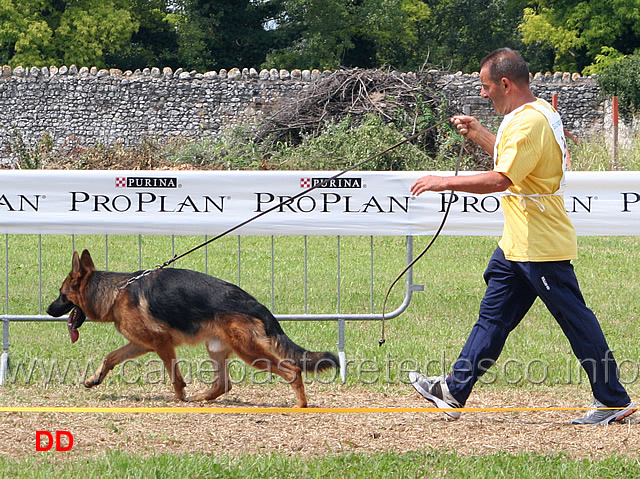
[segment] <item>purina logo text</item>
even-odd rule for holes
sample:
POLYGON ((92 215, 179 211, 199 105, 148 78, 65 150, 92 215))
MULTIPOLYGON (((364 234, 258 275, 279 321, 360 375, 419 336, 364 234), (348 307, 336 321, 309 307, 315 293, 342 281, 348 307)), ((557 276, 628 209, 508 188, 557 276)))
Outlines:
POLYGON ((353 189, 358 189, 363 187, 362 182, 362 178, 355 177, 351 178, 347 177, 329 178, 312 178, 306 177, 300 179, 300 188, 330 188, 353 189))
POLYGON ((174 177, 115 177, 115 186, 118 188, 178 188, 178 180, 174 177))

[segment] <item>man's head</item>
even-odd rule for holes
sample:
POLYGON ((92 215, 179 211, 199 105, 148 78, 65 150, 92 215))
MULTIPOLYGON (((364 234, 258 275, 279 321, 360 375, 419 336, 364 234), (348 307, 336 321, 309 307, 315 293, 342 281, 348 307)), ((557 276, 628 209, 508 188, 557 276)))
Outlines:
POLYGON ((486 68, 489 74, 490 79, 498 83, 502 78, 507 78, 513 82, 518 84, 524 86, 529 84, 529 69, 527 63, 518 52, 508 48, 502 48, 492 52, 481 60, 481 69, 486 68))
POLYGON ((534 99, 529 87, 529 69, 527 64, 519 53, 506 47, 494 51, 481 60, 480 78, 482 85, 481 96, 492 100, 496 112, 503 114, 508 113, 521 105, 534 99))

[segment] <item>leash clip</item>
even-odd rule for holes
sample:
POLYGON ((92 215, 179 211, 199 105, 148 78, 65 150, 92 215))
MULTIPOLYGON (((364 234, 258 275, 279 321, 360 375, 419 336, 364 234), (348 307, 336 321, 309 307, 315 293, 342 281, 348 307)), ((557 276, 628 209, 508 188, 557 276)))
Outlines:
POLYGON ((118 290, 123 290, 128 286, 138 280, 144 277, 161 268, 161 266, 156 266, 156 267, 152 269, 148 269, 144 271, 140 274, 134 277, 129 278, 126 283, 118 288, 118 290))

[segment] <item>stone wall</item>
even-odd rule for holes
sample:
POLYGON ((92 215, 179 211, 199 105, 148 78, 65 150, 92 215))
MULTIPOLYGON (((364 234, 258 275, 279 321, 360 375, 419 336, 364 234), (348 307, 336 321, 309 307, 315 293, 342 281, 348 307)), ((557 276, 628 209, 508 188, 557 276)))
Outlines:
MULTIPOLYGON (((532 90, 536 96, 544 99, 551 103, 553 95, 557 93, 557 106, 566 128, 575 134, 582 135, 588 134, 595 128, 601 128, 605 120, 605 110, 606 102, 601 98, 600 89, 593 77, 583 77, 577 74, 562 73, 548 74, 536 73, 533 77, 531 83, 532 90)), ((478 74, 448 74, 430 70, 431 77, 430 82, 443 91, 454 111, 465 111, 480 119, 485 126, 497 128, 502 116, 497 116, 493 111, 490 100, 481 99, 480 94, 481 85, 478 74)))
MULTIPOLYGON (((101 70, 75 67, 14 69, 4 65, 0 78, 0 163, 10 164, 16 161, 16 141, 20 137, 26 145, 34 145, 46 138, 59 152, 72 147, 121 144, 126 147, 136 146, 147 138, 164 139, 175 137, 197 138, 207 134, 215 136, 227 126, 257 120, 295 96, 298 91, 330 72, 300 71, 239 69, 201 74, 179 70, 153 68, 137 71, 101 70)), ((553 92, 559 95, 558 105, 568 129, 579 135, 603 124, 605 107, 594 79, 565 74, 534 75, 532 86, 537 95, 550 101, 553 92)), ((480 85, 478 75, 449 74, 433 71, 426 74, 429 84, 447 97, 453 111, 469 111, 490 126, 497 122, 489 102, 480 98, 480 85)))

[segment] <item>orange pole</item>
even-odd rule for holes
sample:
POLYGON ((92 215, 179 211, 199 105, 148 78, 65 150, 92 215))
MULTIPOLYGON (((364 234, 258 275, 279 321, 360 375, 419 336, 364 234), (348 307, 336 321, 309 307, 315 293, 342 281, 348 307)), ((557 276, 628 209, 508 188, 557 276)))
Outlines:
POLYGON ((613 126, 613 148, 614 152, 613 157, 613 165, 615 169, 618 161, 618 97, 613 95, 612 102, 613 116, 612 120, 613 126))

